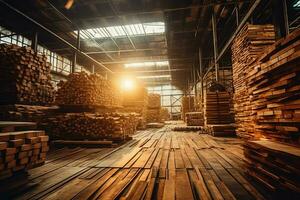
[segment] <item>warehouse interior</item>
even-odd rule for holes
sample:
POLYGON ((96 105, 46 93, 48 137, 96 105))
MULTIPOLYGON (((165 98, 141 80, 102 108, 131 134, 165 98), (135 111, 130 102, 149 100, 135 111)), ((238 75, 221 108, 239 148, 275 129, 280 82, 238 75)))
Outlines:
POLYGON ((25 0, 0 0, 0 199, 151 199, 179 200, 200 199, 212 200, 255 199, 300 199, 300 8, 300 0, 25 0))

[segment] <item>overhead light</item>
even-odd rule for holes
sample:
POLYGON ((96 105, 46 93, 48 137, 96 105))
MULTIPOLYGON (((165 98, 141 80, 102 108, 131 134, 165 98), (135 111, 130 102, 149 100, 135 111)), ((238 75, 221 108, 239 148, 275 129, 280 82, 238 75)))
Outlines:
MULTIPOLYGON (((81 32, 80 36, 82 39, 95 38, 107 38, 112 37, 116 38, 118 37, 120 38, 130 36, 144 36, 162 34, 165 32, 165 23, 163 22, 151 22, 149 23, 129 24, 128 25, 103 27, 92 28, 90 29, 85 29, 81 30, 81 32)), ((75 34, 78 31, 74 31, 75 34)))
POLYGON ((155 62, 146 62, 134 63, 130 63, 124 64, 125 68, 131 68, 146 67, 153 67, 155 66, 160 67, 169 66, 169 61, 157 61, 155 62))
POLYGON ((134 89, 135 87, 135 81, 133 79, 129 78, 123 78, 121 81, 121 88, 125 91, 130 91, 134 89))
POLYGON ((142 79, 148 79, 163 78, 171 78, 171 75, 154 75, 150 76, 137 76, 137 78, 142 79))

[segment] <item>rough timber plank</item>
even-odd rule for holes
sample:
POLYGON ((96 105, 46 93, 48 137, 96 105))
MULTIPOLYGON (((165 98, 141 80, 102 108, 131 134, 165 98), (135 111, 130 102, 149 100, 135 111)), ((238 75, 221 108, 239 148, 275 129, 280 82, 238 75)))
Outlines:
POLYGON ((208 135, 201 135, 191 132, 172 132, 170 127, 166 126, 162 129, 142 131, 135 135, 133 140, 117 148, 95 149, 87 149, 81 148, 56 150, 50 153, 49 159, 44 166, 29 170, 29 181, 37 181, 38 186, 33 188, 22 194, 16 194, 18 199, 74 199, 78 200, 95 199, 144 199, 148 200, 155 199, 204 199, 208 200, 215 199, 219 200, 226 199, 264 199, 255 186, 248 181, 242 171, 245 158, 243 154, 243 147, 238 139, 227 140, 215 139, 208 135))

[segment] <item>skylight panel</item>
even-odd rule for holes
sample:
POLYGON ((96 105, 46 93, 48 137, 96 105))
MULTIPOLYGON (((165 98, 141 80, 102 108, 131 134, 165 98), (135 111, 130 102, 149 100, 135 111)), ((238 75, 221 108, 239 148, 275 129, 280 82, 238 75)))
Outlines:
POLYGON ((137 76, 137 78, 142 79, 150 79, 163 78, 167 78, 171 79, 171 75, 150 75, 148 76, 137 76))
MULTIPOLYGON (((81 34, 81 38, 83 39, 87 39, 91 37, 94 38, 98 38, 119 37, 126 37, 126 35, 133 36, 140 36, 145 35, 145 36, 149 35, 158 34, 163 34, 165 31, 165 26, 164 22, 152 22, 150 23, 129 24, 122 26, 118 26, 100 27, 92 29, 89 29, 81 30, 82 32, 86 32, 89 34, 81 34), (87 36, 89 35, 90 37, 87 36)), ((75 33, 78 31, 74 31, 75 33)))
POLYGON ((146 62, 134 63, 130 63, 124 64, 125 68, 131 68, 146 67, 155 67, 153 66, 162 67, 169 66, 169 61, 157 61, 155 62, 146 62))
POLYGON ((294 3, 293 7, 296 8, 300 8, 300 0, 299 0, 295 3, 294 3))

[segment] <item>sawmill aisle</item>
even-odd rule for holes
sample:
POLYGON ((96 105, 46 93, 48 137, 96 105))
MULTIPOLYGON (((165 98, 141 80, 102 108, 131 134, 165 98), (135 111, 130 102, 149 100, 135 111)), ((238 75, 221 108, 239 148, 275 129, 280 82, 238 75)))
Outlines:
MULTIPOLYGON (((140 131, 135 135, 133 140, 117 148, 97 148, 93 149, 77 148, 64 148, 48 153, 46 164, 38 168, 29 170, 28 183, 16 188, 18 180, 14 178, 11 186, 15 187, 12 195, 17 199, 112 199, 116 198, 133 199, 170 199, 180 199, 184 200, 193 199, 264 199, 261 194, 244 175, 243 171, 244 159, 242 141, 235 138, 215 138, 206 134, 200 134, 196 132, 172 132, 173 123, 162 128, 140 131)), ((1 187, 9 187, 7 185, 1 187)))

